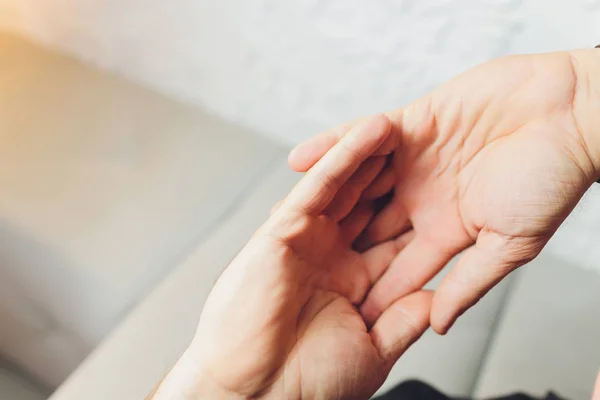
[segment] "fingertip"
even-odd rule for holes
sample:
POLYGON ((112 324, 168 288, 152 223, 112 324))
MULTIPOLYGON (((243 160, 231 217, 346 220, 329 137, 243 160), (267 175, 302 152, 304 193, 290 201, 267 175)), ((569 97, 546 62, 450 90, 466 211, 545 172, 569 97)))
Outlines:
POLYGON ((432 329, 438 334, 443 336, 447 334, 456 321, 460 313, 457 309, 455 298, 452 294, 448 295, 448 282, 444 280, 438 288, 432 300, 432 307, 430 321, 432 329))
POLYGON ((390 155, 396 149, 397 145, 393 137, 389 136, 379 148, 375 151, 374 155, 385 156, 390 155))
POLYGON ((371 301, 367 299, 360 307, 359 311, 364 321, 368 328, 372 327, 377 319, 381 315, 382 310, 371 301))
POLYGON ((365 240, 372 244, 377 244, 397 236, 408 230, 411 225, 411 223, 405 210, 402 205, 402 201, 399 197, 392 197, 383 208, 376 216, 365 232, 365 240))
POLYGON ((449 331, 453 324, 453 322, 441 321, 441 322, 435 319, 432 314, 430 318, 430 324, 432 328, 437 334, 441 336, 445 336, 449 331))
POLYGON ((297 172, 306 172, 314 166, 338 141, 337 135, 333 132, 325 132, 300 143, 293 148, 288 155, 288 163, 291 169, 297 172))
POLYGON ((294 171, 297 172, 305 172, 309 169, 307 167, 308 163, 302 159, 302 144, 295 146, 289 153, 287 159, 289 167, 294 171))
POLYGON ((368 148, 369 156, 375 156, 378 149, 386 142, 390 135, 391 129, 391 123, 388 117, 382 114, 376 114, 362 120, 348 131, 347 137, 349 140, 347 143, 348 145, 362 149, 368 148))
POLYGON ((394 134, 393 124, 387 115, 384 115, 387 120, 389 124, 386 128, 388 135, 386 139, 375 152, 376 155, 387 156, 391 154, 396 151, 399 145, 399 141, 400 137, 396 134, 394 134))
MULTIPOLYGON (((375 114, 367 123, 373 124, 385 139, 384 140, 388 138, 391 131, 391 122, 389 118, 384 114, 375 114)), ((386 143, 382 142, 378 148, 379 151, 386 143)))
POLYGON ((471 307, 478 302, 478 298, 470 301, 462 295, 460 288, 453 287, 449 281, 443 281, 438 288, 433 299, 431 317, 431 326, 438 334, 444 336, 451 330, 459 318, 471 307))

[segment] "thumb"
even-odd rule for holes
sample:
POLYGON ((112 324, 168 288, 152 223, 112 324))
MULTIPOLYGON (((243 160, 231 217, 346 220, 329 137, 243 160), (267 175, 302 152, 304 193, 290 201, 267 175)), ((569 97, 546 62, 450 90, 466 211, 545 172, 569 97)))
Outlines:
POLYGON ((600 375, 599 373, 597 380, 595 389, 594 393, 592 397, 592 400, 600 400, 600 375))
POLYGON ((429 326, 429 313, 431 305, 432 293, 425 291, 420 291, 402 298, 398 300, 385 310, 375 323, 370 332, 371 338, 381 357, 392 366, 400 357, 426 330, 429 326))
POLYGON ((489 231, 481 231, 475 244, 464 252, 452 270, 444 279, 436 291, 433 301, 431 313, 431 325, 439 333, 443 334, 447 332, 459 316, 477 302, 492 288, 511 272, 536 257, 546 243, 538 238, 508 236, 489 231))

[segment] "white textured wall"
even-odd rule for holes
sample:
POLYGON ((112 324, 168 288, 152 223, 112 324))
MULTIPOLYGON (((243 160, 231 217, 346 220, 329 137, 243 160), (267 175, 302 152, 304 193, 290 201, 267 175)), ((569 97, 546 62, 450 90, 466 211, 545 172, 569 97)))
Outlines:
POLYGON ((268 134, 295 142, 333 124, 357 115, 399 106, 408 102, 453 75, 479 62, 510 52, 538 51, 592 45, 600 40, 600 0, 309 0, 298 1, 264 0, 0 0, 0 23, 9 24, 51 45, 187 100, 202 104, 217 113, 268 134))
MULTIPOLYGON (((405 104, 451 76, 479 62, 507 53, 544 51, 565 48, 588 47, 600 42, 600 0, 309 0, 289 2, 278 0, 0 0, 0 24, 23 32, 48 44, 182 99, 199 104, 229 119, 289 142, 295 142, 348 118, 405 104)), ((584 210, 579 211, 554 242, 554 252, 583 265, 594 265, 600 257, 600 199, 599 195, 590 197, 584 210)))
MULTIPOLYGON (((600 0, 307 0, 293 1, 271 0, 0 0, 0 26, 16 30, 48 45, 176 97, 205 107, 222 116, 292 144, 351 117, 404 105, 450 77, 475 64, 503 54, 592 46, 600 42, 600 0)), ((66 252, 67 268, 39 269, 22 272, 31 279, 32 292, 11 284, 10 276, 0 277, 0 328, 6 352, 47 382, 57 383, 116 319, 116 312, 130 303, 131 289, 123 296, 115 285, 110 301, 105 296, 111 286, 105 282, 124 282, 122 274, 104 269, 101 274, 88 274, 82 266, 102 264, 102 259, 87 261, 85 247, 66 252), (41 285, 39 278, 68 276, 77 281, 77 290, 86 290, 88 300, 63 312, 56 305, 65 305, 66 297, 55 290, 63 285, 41 285), (83 311, 91 300, 97 313, 89 319, 83 311)), ((550 251, 576 265, 600 270, 600 184, 554 239, 550 251)), ((45 255, 18 238, 1 241, 12 249, 19 243, 31 251, 34 265, 51 265, 53 260, 38 264, 45 255)), ((126 264, 137 259, 126 252, 119 256, 126 264)), ((6 70, 1 60, 8 55, 0 52, 0 78, 6 70)), ((101 237, 102 228, 87 233, 101 237)), ((136 214, 128 212, 124 221, 136 214)), ((25 221, 35 217, 26 213, 25 221)))

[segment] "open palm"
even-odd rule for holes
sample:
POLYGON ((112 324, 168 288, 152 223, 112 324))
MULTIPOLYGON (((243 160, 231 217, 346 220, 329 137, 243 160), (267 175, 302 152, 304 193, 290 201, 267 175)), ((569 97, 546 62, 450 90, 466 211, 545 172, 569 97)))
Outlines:
POLYGON ((403 246, 402 240, 387 241, 362 254, 352 250, 352 243, 371 220, 371 208, 357 202, 363 191, 383 169, 386 159, 382 156, 370 157, 385 148, 390 132, 390 122, 385 116, 379 116, 355 128, 311 169, 223 273, 207 300, 195 339, 186 357, 231 396, 285 399, 330 399, 369 398, 383 382, 397 358, 421 335, 428 325, 431 295, 423 291, 396 301, 385 310, 372 329, 368 329, 356 306, 362 302, 374 279, 403 246))
MULTIPOLYGON (((368 324, 374 322, 389 305, 399 298, 418 290, 438 272, 452 257, 465 250, 455 267, 438 288, 434 297, 431 314, 432 325, 439 332, 446 332, 457 317, 511 271, 537 256, 543 247, 594 180, 594 168, 579 130, 573 107, 578 87, 572 58, 567 52, 543 55, 503 58, 473 69, 405 108, 388 113, 396 146, 393 160, 364 193, 363 200, 376 198, 393 190, 393 199, 369 226, 363 241, 370 245, 405 236, 407 245, 381 273, 361 308, 361 312, 368 324)), ((290 164, 296 171, 307 171, 341 135, 339 129, 323 134, 299 146, 290 156, 290 164)))

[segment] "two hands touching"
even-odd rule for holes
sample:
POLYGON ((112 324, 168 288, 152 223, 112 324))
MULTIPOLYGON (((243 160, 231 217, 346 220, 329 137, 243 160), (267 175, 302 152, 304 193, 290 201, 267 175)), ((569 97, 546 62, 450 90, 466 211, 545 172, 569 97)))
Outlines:
POLYGON ((156 391, 153 399, 366 399, 376 392, 399 357, 431 325, 438 333, 446 333, 457 318, 511 271, 536 257, 591 184, 600 176, 600 69, 600 50, 502 58, 475 68, 404 108, 349 123, 315 137, 293 149, 288 161, 293 169, 306 174, 219 278, 206 302, 194 341, 156 391), (421 289, 450 259, 462 251, 459 261, 434 294, 421 289))
POLYGON ((374 155, 389 152, 391 133, 389 120, 382 115, 354 127, 312 167, 219 278, 205 305, 196 336, 191 346, 160 387, 156 398, 201 399, 237 399, 258 398, 291 399, 367 399, 379 388, 397 359, 428 327, 431 293, 418 291, 393 303, 370 328, 366 324, 357 308, 377 278, 401 248, 401 242, 393 239, 362 253, 353 250, 352 243, 369 222, 370 210, 358 204, 360 194, 382 169, 386 157, 374 155), (189 376, 191 380, 185 384, 185 396, 168 397, 173 393, 182 393, 182 376, 189 376), (201 379, 191 377, 189 370, 197 371, 201 379))

